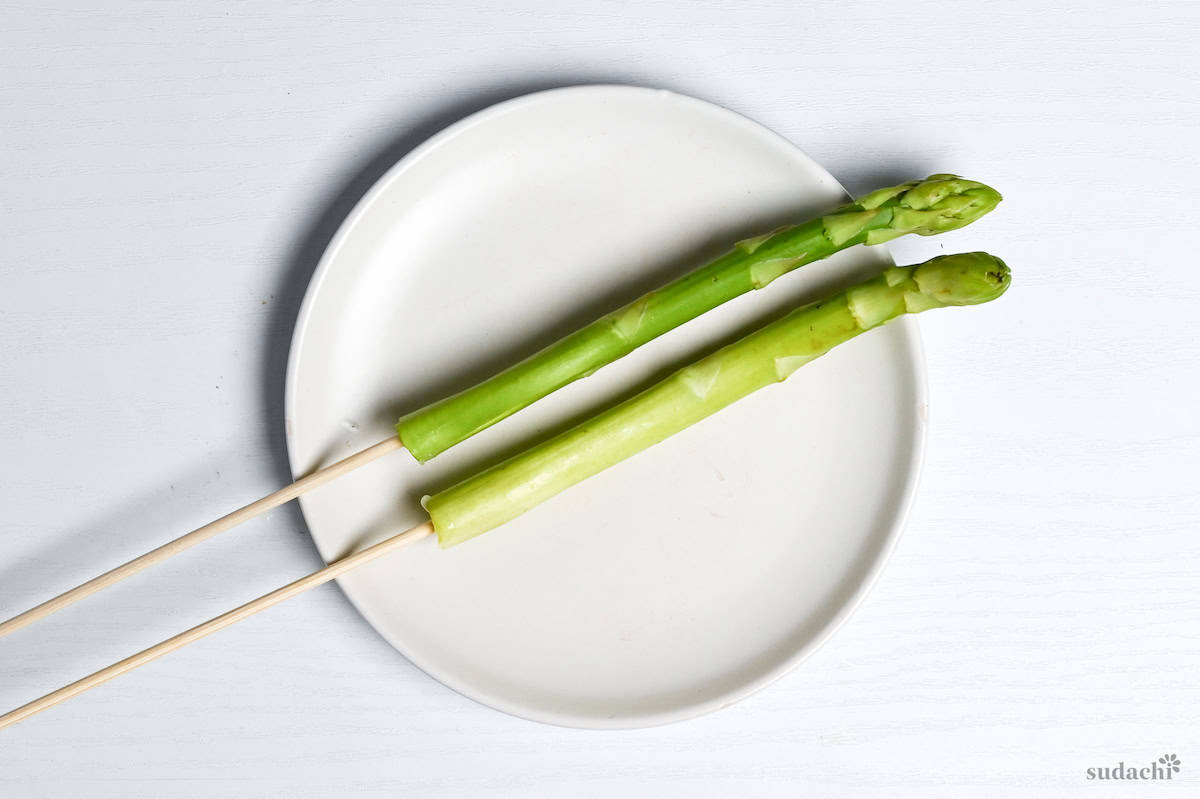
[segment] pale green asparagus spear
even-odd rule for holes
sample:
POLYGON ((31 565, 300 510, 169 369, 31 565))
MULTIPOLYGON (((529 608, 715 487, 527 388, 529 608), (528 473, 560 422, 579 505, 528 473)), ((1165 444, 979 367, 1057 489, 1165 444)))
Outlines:
POLYGON ((993 209, 1002 197, 988 186, 951 175, 938 175, 877 191, 815 219, 738 243, 728 254, 603 317, 484 382, 401 418, 395 426, 400 439, 418 461, 425 461, 569 383, 587 375, 662 334, 750 290, 762 288, 780 275, 858 244, 876 244, 909 233, 931 235, 966 225, 993 209))
POLYGON ((507 522, 563 490, 676 433, 754 391, 787 378, 793 371, 843 342, 899 316, 938 307, 977 304, 999 297, 1009 287, 1009 269, 1001 260, 985 253, 940 256, 917 266, 887 268, 876 277, 819 302, 798 309, 742 339, 677 372, 634 397, 553 438, 426 499, 425 503, 442 547, 455 545, 507 522))

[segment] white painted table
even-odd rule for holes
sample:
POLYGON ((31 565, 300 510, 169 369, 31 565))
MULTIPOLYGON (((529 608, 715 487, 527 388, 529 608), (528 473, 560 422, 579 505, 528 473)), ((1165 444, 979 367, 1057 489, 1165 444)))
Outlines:
MULTIPOLYGON (((854 190, 943 169, 979 177, 1003 189, 1008 200, 984 224, 941 238, 897 243, 899 260, 918 260, 946 249, 988 249, 1008 259, 1017 279, 1000 315, 944 314, 921 319, 930 368, 932 430, 922 491, 897 554, 862 608, 830 643, 778 685, 718 714, 672 727, 629 733, 567 731, 509 718, 457 696, 410 666, 361 621, 333 586, 306 595, 0 734, 0 797, 640 796, 1047 797, 1111 795, 1114 784, 1087 780, 1085 770, 1179 754, 1178 782, 1200 784, 1200 291, 1193 248, 1200 125, 1200 5, 1194 3, 954 4, 749 3, 719 11, 681 2, 541 3, 188 4, 95 11, 92 4, 9 4, 0 9, 0 612, 4 616, 275 487, 284 479, 280 406, 285 349, 307 276, 341 216, 390 162, 447 123, 498 100, 548 86, 599 81, 659 85, 731 106, 789 136, 854 190)), ((319 565, 296 511, 286 508, 0 643, 0 708, 7 709, 319 565)))

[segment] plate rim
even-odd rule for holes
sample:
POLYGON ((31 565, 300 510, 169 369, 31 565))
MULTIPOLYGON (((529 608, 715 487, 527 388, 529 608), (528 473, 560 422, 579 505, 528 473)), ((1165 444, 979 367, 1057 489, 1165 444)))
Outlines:
MULTIPOLYGON (((877 582, 894 553, 910 517, 923 472, 928 432, 928 376, 923 343, 916 320, 906 316, 888 326, 903 330, 903 344, 912 365, 912 386, 917 408, 911 446, 903 478, 903 487, 877 554, 863 571, 863 577, 820 631, 758 677, 716 695, 666 711, 605 717, 552 712, 524 706, 454 680, 414 655, 376 623, 370 610, 363 607, 340 577, 334 580, 341 592, 372 629, 410 663, 435 680, 461 696, 514 717, 555 726, 580 729, 615 730, 651 728, 700 717, 742 701, 788 675, 833 637, 856 611, 877 582)), ((294 424, 299 362, 317 297, 342 247, 373 203, 395 181, 428 153, 476 126, 523 107, 552 100, 565 95, 623 93, 653 94, 719 111, 731 121, 781 141, 834 183, 849 201, 850 195, 833 175, 788 138, 761 123, 720 104, 665 89, 625 84, 602 83, 565 86, 532 92, 492 104, 448 125, 403 155, 382 174, 352 207, 326 246, 308 282, 293 328, 288 354, 284 387, 284 432, 289 468, 294 479, 299 479, 305 466, 298 461, 294 439, 294 424)), ((306 531, 319 555, 326 560, 304 509, 306 497, 300 496, 299 503, 306 531)), ((876 249, 894 263, 887 245, 877 245, 876 249)))

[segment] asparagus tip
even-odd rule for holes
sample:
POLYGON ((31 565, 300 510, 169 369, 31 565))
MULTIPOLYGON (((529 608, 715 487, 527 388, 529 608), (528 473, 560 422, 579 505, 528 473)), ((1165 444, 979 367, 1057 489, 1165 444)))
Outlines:
POLYGON ((1005 293, 1011 282, 1011 271, 1004 261, 983 251, 939 256, 917 266, 913 276, 921 292, 941 305, 972 305, 991 301, 1005 293))

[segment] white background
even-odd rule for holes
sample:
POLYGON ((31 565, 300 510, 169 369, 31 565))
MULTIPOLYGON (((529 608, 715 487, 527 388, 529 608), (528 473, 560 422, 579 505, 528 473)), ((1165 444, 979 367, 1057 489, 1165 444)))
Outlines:
MULTIPOLYGON (((864 604, 835 638, 782 682, 718 714, 670 727, 618 734, 557 729, 507 717, 459 697, 410 666, 361 621, 334 586, 314 591, 0 734, 0 797, 260 796, 1023 796, 1183 795, 1200 781, 1200 363, 1196 235, 1200 118, 1200 3, 740 3, 487 3, 231 4, 5 4, 0 10, 0 613, 4 617, 283 483, 282 401, 285 352, 303 289, 325 243, 352 204, 393 160, 445 125, 488 104, 540 88, 584 82, 624 82, 665 87, 732 107, 790 137, 853 190, 950 169, 999 186, 1007 201, 979 225, 938 240, 902 241, 893 248, 902 263, 950 249, 987 249, 1006 258, 1016 278, 1002 313, 929 315, 923 321, 933 416, 922 491, 896 555, 864 604), (1087 767, 1145 763, 1169 751, 1184 761, 1176 785, 1121 785, 1086 781, 1087 767)), ((320 565, 297 512, 289 507, 0 642, 0 709, 14 706, 320 565)))

